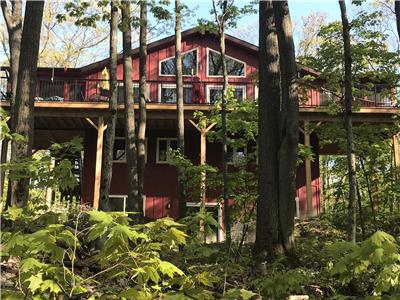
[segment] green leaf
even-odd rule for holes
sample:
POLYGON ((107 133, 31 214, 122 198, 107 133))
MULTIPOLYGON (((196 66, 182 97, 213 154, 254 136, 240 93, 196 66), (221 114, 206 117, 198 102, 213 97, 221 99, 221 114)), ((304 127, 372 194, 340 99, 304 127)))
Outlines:
POLYGON ((150 297, 145 293, 134 288, 129 288, 121 293, 120 296, 124 299, 137 300, 141 300, 150 299, 150 297))
POLYGON ((89 220, 95 222, 99 222, 104 223, 108 225, 113 221, 113 219, 111 215, 105 212, 101 211, 92 210, 86 213, 89 215, 89 220))
POLYGON ((25 282, 29 282, 29 286, 27 287, 33 292, 31 293, 35 293, 36 290, 38 290, 43 282, 43 281, 42 277, 43 273, 39 273, 35 275, 31 275, 27 280, 26 278, 25 282))
POLYGON ((22 259, 21 266, 21 270, 24 272, 26 272, 32 269, 37 268, 42 268, 46 266, 47 265, 41 262, 35 258, 31 257, 30 257, 23 260, 22 259))
POLYGON ((159 269, 161 273, 170 277, 171 278, 173 278, 174 274, 179 274, 177 275, 183 276, 184 274, 185 273, 173 264, 167 261, 160 261, 159 265, 159 269))
POLYGON ((50 291, 56 294, 57 294, 62 291, 58 284, 54 281, 53 280, 47 279, 42 284, 40 288, 42 292, 44 292, 49 289, 50 291))

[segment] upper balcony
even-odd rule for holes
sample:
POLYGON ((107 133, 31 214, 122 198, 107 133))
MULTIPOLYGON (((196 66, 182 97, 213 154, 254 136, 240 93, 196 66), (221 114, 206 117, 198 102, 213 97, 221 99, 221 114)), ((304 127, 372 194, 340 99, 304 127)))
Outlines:
MULTIPOLYGON (((35 94, 35 101, 42 102, 52 102, 99 103, 108 101, 110 94, 108 90, 108 80, 94 79, 45 79, 39 78, 37 84, 35 94)), ((211 105, 220 97, 222 89, 221 82, 191 82, 184 82, 184 101, 186 105, 211 105)), ((355 97, 356 105, 363 108, 399 108, 400 104, 393 89, 390 89, 391 93, 386 85, 375 85, 368 90, 371 91, 360 96, 355 97)), ((172 81, 166 82, 148 81, 149 95, 148 102, 168 105, 172 105, 176 102, 175 85, 172 81)), ((309 89, 306 96, 300 101, 300 107, 309 108, 326 107, 333 103, 340 103, 340 98, 327 91, 314 89, 309 89)), ((235 98, 240 101, 246 99, 252 99, 257 98, 258 90, 251 82, 244 84, 232 85, 235 98)), ((7 101, 10 96, 10 87, 6 77, 0 78, 0 97, 2 101, 7 101)), ((118 104, 124 104, 123 86, 123 82, 118 82, 118 104)), ((135 103, 139 95, 139 87, 138 82, 134 82, 133 84, 135 103)))

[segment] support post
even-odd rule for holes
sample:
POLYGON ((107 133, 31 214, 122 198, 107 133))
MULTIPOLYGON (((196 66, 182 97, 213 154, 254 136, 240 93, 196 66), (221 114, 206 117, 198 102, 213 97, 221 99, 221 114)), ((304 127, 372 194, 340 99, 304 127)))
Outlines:
POLYGON ((393 146, 394 160, 394 164, 395 168, 396 168, 400 169, 400 133, 397 133, 399 134, 393 136, 393 146))
MULTIPOLYGON (((193 120, 189 120, 189 121, 200 133, 200 164, 201 166, 205 165, 206 161, 206 136, 210 129, 215 126, 215 123, 213 123, 204 128, 203 127, 199 127, 193 120)), ((204 209, 206 202, 206 173, 202 171, 201 177, 201 181, 200 185, 201 191, 200 190, 201 199, 201 203, 200 207, 204 209)))
POLYGON ((104 124, 104 120, 103 117, 99 117, 98 121, 97 132, 97 142, 96 155, 95 176, 94 185, 93 204, 93 208, 97 210, 99 207, 100 190, 101 172, 102 164, 103 142, 103 136, 105 128, 104 124))
MULTIPOLYGON (((307 216, 312 218, 313 214, 312 195, 312 177, 311 162, 309 159, 305 159, 305 168, 306 186, 307 206, 307 216)), ((310 136, 309 121, 304 121, 304 146, 309 147, 310 147, 310 136)))

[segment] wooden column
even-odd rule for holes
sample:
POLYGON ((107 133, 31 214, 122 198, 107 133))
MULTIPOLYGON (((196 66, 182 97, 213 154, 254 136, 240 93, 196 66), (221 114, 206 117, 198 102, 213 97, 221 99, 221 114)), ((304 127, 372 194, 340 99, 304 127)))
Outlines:
POLYGON ((394 161, 394 165, 395 167, 400 169, 400 133, 394 136, 393 137, 393 145, 394 161))
MULTIPOLYGON (((309 159, 305 159, 305 171, 306 185, 307 207, 307 216, 310 217, 313 215, 312 190, 312 177, 311 162, 309 159)), ((310 136, 309 121, 304 121, 304 146, 308 147, 309 149, 310 145, 310 136)))
MULTIPOLYGON (((194 121, 190 120, 189 120, 192 125, 200 132, 200 164, 201 166, 205 165, 206 161, 206 136, 209 131, 215 124, 216 123, 213 123, 208 126, 204 128, 198 126, 194 121)), ((206 173, 202 171, 201 177, 201 181, 200 185, 201 191, 201 207, 205 208, 206 198, 206 173)))
POLYGON ((93 204, 93 208, 98 210, 99 206, 100 193, 101 173, 102 164, 103 142, 103 137, 104 131, 106 128, 104 124, 104 120, 103 117, 99 117, 98 121, 97 132, 97 140, 96 157, 95 174, 93 204))

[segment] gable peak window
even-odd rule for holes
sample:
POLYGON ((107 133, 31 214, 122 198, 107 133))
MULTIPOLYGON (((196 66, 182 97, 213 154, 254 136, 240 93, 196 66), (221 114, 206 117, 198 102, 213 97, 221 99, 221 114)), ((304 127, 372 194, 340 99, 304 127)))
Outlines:
MULTIPOLYGON (((221 53, 210 49, 206 52, 208 53, 207 57, 208 71, 208 76, 223 76, 221 53)), ((226 55, 226 60, 227 70, 228 76, 245 77, 245 70, 246 66, 245 63, 237 59, 235 59, 226 55)))
MULTIPOLYGON (((186 52, 182 53, 182 72, 184 76, 193 76, 197 75, 197 49, 193 49, 195 50, 190 50, 186 52)), ((169 76, 175 76, 175 57, 170 57, 160 62, 160 75, 169 76)))

